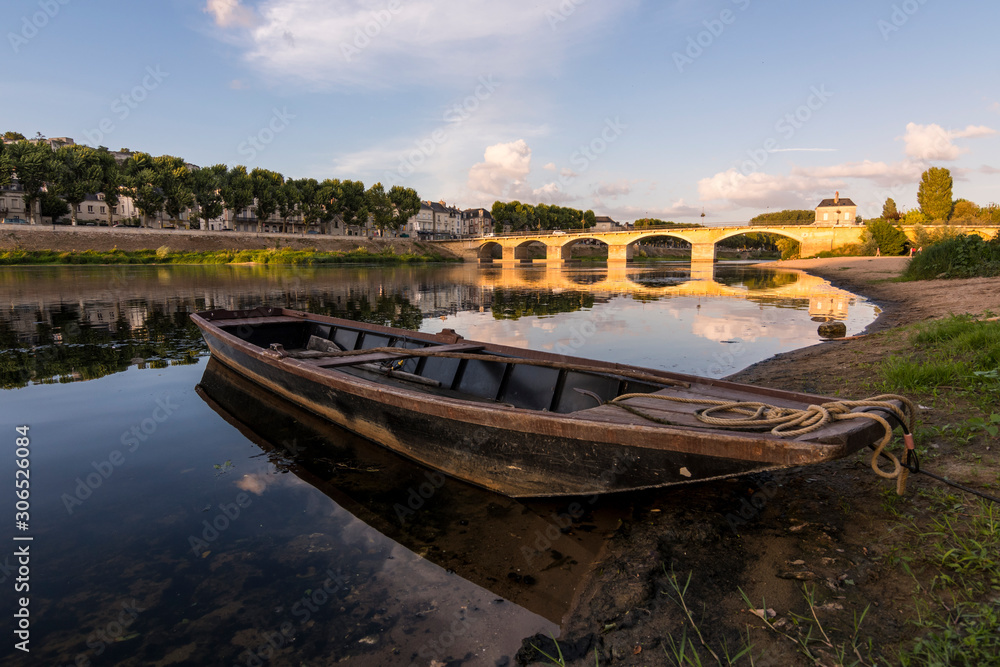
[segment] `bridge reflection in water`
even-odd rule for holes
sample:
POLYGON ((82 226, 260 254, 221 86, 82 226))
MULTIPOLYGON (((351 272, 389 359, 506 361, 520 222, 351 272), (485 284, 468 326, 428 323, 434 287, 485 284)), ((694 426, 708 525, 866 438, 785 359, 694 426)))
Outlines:
POLYGON ((503 265, 498 268, 484 268, 479 279, 480 285, 492 290, 502 289, 513 290, 546 288, 555 291, 584 289, 589 292, 634 296, 650 300, 674 297, 705 297, 747 299, 809 299, 809 315, 817 319, 842 320, 847 318, 850 305, 858 298, 851 293, 833 286, 824 279, 800 271, 786 270, 769 272, 769 278, 748 285, 743 281, 716 281, 716 264, 712 262, 695 262, 690 265, 690 273, 679 266, 673 279, 665 281, 657 272, 651 281, 649 274, 622 263, 609 263, 607 267, 585 272, 567 270, 564 266, 550 265, 532 270, 517 265, 503 265))

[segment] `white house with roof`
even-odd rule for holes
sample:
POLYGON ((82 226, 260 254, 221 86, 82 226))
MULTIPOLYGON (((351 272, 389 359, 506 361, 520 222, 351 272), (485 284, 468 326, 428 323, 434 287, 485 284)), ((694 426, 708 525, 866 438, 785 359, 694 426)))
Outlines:
POLYGON ((856 224, 857 206, 850 198, 840 198, 838 190, 834 198, 822 200, 815 210, 816 216, 813 224, 822 226, 849 225, 856 224))

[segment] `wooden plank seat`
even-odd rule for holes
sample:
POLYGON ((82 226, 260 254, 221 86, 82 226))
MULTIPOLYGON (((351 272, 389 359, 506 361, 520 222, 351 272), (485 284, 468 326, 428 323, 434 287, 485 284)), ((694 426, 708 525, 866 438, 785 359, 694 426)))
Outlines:
POLYGON ((313 336, 309 340, 307 349, 302 351, 286 351, 287 356, 305 360, 314 360, 324 368, 335 368, 345 366, 352 366, 404 359, 416 356, 427 356, 427 352, 438 353, 468 353, 481 351, 485 346, 479 344, 461 343, 446 345, 431 345, 414 349, 400 348, 391 352, 385 351, 377 351, 366 354, 347 354, 332 341, 313 336))

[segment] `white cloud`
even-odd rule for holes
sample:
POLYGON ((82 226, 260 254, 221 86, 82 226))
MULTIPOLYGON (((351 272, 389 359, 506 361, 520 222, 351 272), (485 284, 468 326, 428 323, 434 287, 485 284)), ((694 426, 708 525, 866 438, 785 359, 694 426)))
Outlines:
POLYGON ((920 160, 955 160, 970 149, 956 146, 953 141, 960 138, 971 138, 987 136, 996 134, 996 130, 983 126, 969 126, 962 130, 946 130, 937 124, 921 125, 911 122, 906 125, 906 134, 902 137, 905 143, 905 151, 908 156, 920 160))
POLYGON ((906 160, 892 163, 865 161, 858 162, 850 162, 824 167, 798 168, 792 170, 793 174, 820 180, 823 184, 827 184, 830 179, 834 179, 839 183, 843 183, 845 179, 865 179, 882 186, 890 186, 902 183, 912 183, 918 181, 922 173, 927 167, 926 163, 918 161, 906 160))
POLYGON ((543 166, 543 169, 550 171, 556 171, 557 167, 556 166, 553 162, 550 162, 543 166))
POLYGON ((882 188, 895 188, 917 182, 927 166, 926 162, 908 159, 891 163, 869 161, 848 162, 822 167, 795 167, 786 175, 757 172, 745 174, 734 168, 699 181, 699 194, 702 201, 726 201, 741 206, 795 207, 804 205, 813 206, 817 198, 829 196, 834 190, 848 188, 848 181, 866 181, 882 188))
POLYGON ((595 202, 594 211, 599 215, 608 215, 619 222, 630 221, 647 217, 668 220, 672 218, 679 218, 684 217, 688 218, 700 216, 701 209, 688 205, 682 197, 667 207, 649 207, 627 206, 607 207, 602 205, 599 201, 595 202))
POLYGON ((204 12, 212 14, 217 25, 222 28, 237 27, 249 27, 255 24, 257 19, 252 9, 242 6, 239 0, 207 0, 204 12))
POLYGON ((484 155, 484 162, 476 164, 469 170, 468 186, 470 190, 499 197, 519 198, 524 196, 525 192, 531 192, 526 183, 527 176, 530 172, 531 149, 522 138, 512 142, 495 144, 486 148, 484 155))
POLYGON ((831 148, 775 148, 769 151, 773 152, 836 152, 837 149, 831 148))
MULTIPOLYGON (((399 4, 376 0, 264 0, 257 6, 257 22, 246 36, 246 58, 276 79, 299 81, 314 86, 349 86, 380 87, 404 84, 427 84, 489 74, 509 78, 541 71, 556 73, 565 57, 584 44, 594 30, 602 30, 618 16, 630 10, 637 0, 616 3, 569 3, 564 0, 513 0, 501 3, 482 0, 405 0, 399 4), (568 3, 574 10, 564 21, 552 24, 551 15, 568 3)), ((207 9, 221 27, 248 26, 246 16, 249 11, 236 0, 209 0, 207 9)))
POLYGON ((532 203, 543 203, 553 205, 562 205, 575 201, 577 197, 561 190, 558 184, 554 182, 550 182, 532 191, 533 198, 532 203))
POLYGON ((785 175, 772 175, 759 172, 745 174, 734 168, 699 181, 698 186, 700 199, 704 201, 725 200, 744 206, 793 206, 815 198, 816 192, 830 190, 834 184, 829 178, 816 177, 800 173, 785 175))
POLYGON ((614 183, 603 183, 598 185, 593 193, 599 197, 606 197, 611 199, 615 199, 621 196, 627 195, 632 192, 632 186, 626 181, 622 180, 614 183))

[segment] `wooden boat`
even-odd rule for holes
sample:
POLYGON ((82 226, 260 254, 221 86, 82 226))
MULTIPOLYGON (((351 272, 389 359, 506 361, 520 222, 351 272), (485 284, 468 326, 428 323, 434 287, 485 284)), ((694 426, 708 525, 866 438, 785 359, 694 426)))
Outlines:
MULTIPOLYGON (((834 421, 794 437, 706 424, 706 406, 715 409, 711 402, 763 402, 776 407, 802 410, 828 402, 828 398, 687 375, 467 340, 450 330, 428 334, 264 306, 253 310, 212 310, 191 315, 205 337, 213 357, 250 380, 328 420, 435 470, 511 497, 586 495, 661 487, 835 460, 882 439, 885 427, 865 418, 834 421)), ((717 417, 741 417, 725 412, 717 417)))

